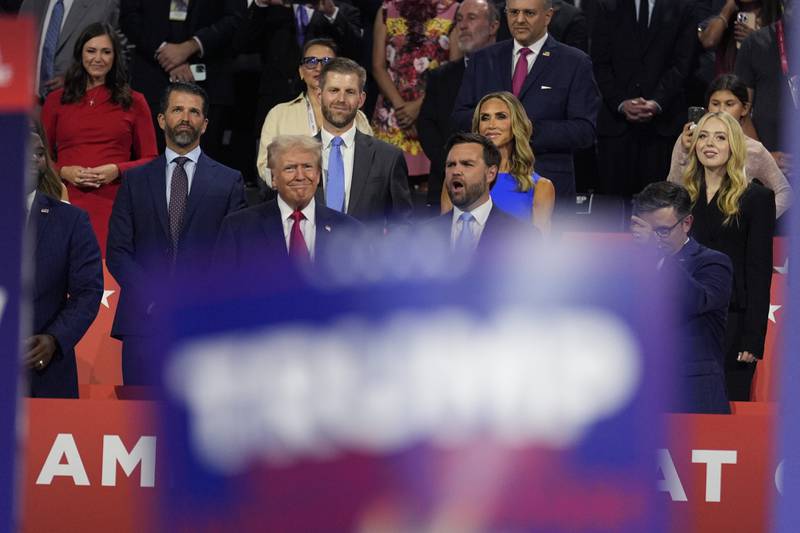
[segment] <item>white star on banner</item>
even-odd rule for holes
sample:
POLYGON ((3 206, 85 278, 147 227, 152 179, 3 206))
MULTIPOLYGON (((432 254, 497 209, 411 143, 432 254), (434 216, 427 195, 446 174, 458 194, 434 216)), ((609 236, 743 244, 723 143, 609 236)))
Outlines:
POLYGON ((774 323, 776 323, 775 312, 779 310, 782 306, 780 305, 776 305, 770 304, 769 309, 768 319, 774 323))
POLYGON ((108 299, 115 291, 111 290, 103 290, 103 295, 101 299, 101 304, 107 308, 110 308, 109 304, 108 299))
POLYGON ((773 266, 775 272, 779 273, 784 275, 788 273, 789 260, 787 257, 783 265, 784 266, 773 266))

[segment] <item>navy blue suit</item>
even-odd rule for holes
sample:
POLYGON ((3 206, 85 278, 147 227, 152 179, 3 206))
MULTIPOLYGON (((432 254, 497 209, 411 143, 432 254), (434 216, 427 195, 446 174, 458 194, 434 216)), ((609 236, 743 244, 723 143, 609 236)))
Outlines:
MULTIPOLYGON (((288 255, 279 206, 277 199, 269 202, 236 212, 226 217, 220 229, 215 255, 215 263, 240 268, 250 266, 263 272, 265 265, 277 265, 281 267, 288 267, 288 255)), ((335 247, 357 244, 351 238, 360 236, 364 226, 353 217, 328 208, 317 201, 315 205, 315 228, 314 263, 319 263, 329 256, 335 247)))
POLYGON ((702 246, 693 239, 689 240, 674 257, 666 257, 663 269, 667 275, 672 274, 677 282, 675 293, 682 296, 681 303, 683 358, 678 368, 682 397, 678 407, 680 411, 699 413, 730 413, 726 394, 723 367, 723 343, 725 336, 726 320, 732 287, 733 271, 730 259, 724 254, 702 246))
POLYGON ((84 335, 96 316, 103 293, 103 277, 100 250, 86 212, 37 192, 31 208, 29 223, 36 226, 35 252, 35 280, 33 288, 33 334, 51 334, 57 342, 57 350, 50 363, 42 370, 29 371, 31 396, 38 397, 78 398, 77 368, 74 347, 84 335))
MULTIPOLYGON (((520 91, 519 98, 533 124, 532 146, 535 156, 535 171, 553 181, 558 198, 562 200, 575 195, 575 181, 572 155, 574 151, 592 146, 596 137, 596 121, 601 100, 599 90, 593 76, 591 60, 583 51, 560 43, 549 35, 520 91)), ((453 113, 454 123, 464 131, 470 131, 473 112, 480 99, 491 92, 512 90, 512 59, 514 40, 497 43, 474 53, 469 59, 453 113)))
POLYGON ((127 172, 117 195, 110 218, 107 249, 107 266, 121 287, 120 297, 111 333, 113 337, 123 340, 123 376, 127 385, 133 383, 126 374, 126 365, 133 362, 126 357, 126 342, 134 337, 141 338, 151 335, 154 324, 152 317, 157 305, 154 299, 143 291, 155 280, 167 279, 174 273, 203 269, 210 264, 213 248, 222 220, 230 213, 245 207, 243 180, 240 173, 217 162, 203 154, 199 157, 190 188, 182 231, 179 238, 176 258, 173 266, 166 196, 166 159, 163 154, 155 160, 127 172))

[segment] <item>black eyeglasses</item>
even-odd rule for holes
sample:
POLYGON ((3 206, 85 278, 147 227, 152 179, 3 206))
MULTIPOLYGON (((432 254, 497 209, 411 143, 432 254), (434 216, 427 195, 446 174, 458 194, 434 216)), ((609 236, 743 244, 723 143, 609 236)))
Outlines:
POLYGON ((329 56, 321 57, 309 56, 301 59, 301 65, 306 68, 311 69, 315 68, 319 64, 326 65, 334 58, 329 56))
POLYGON ((674 229, 685 220, 686 216, 684 216, 673 225, 669 227, 659 227, 653 228, 653 232, 655 233, 658 238, 664 239, 668 238, 674 229))

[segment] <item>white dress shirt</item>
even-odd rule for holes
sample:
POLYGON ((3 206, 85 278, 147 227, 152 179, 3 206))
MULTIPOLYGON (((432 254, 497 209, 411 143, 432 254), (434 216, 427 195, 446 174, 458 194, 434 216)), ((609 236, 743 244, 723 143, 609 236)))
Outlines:
MULTIPOLYGON (((350 128, 340 136, 343 142, 340 148, 342 155, 344 169, 345 185, 345 191, 344 210, 347 211, 349 203, 354 162, 356 125, 354 121, 350 128)), ((327 192, 328 170, 328 162, 334 136, 323 128, 321 130, 321 139, 323 147, 323 188, 327 192)))
MULTIPOLYGON (((201 153, 201 148, 198 146, 191 151, 183 156, 189 158, 183 167, 187 175, 187 197, 190 192, 197 163, 201 153)), ((166 197, 167 207, 169 205, 171 190, 171 181, 174 170, 177 164, 172 161, 181 155, 166 147, 165 154, 167 163, 166 168, 166 197)))
MULTIPOLYGON (((493 206, 491 196, 487 201, 470 211, 476 221, 469 226, 473 234, 473 242, 477 245, 484 229, 487 220, 493 206)), ((454 247, 463 228, 463 221, 458 219, 464 211, 454 206, 453 209, 453 216, 451 226, 451 248, 454 247)))
MULTIPOLYGON (((308 205, 301 211, 306 218, 300 221, 300 229, 302 234, 311 259, 314 260, 316 230, 315 217, 315 200, 313 196, 308 205)), ((290 238, 293 225, 295 223, 291 216, 294 211, 278 194, 277 200, 281 216, 286 247, 288 253, 290 246, 290 238)))
POLYGON ((530 49, 532 53, 528 54, 527 59, 528 68, 527 69, 529 74, 536 60, 539 55, 544 44, 547 39, 549 34, 547 32, 538 40, 526 47, 521 44, 515 39, 514 42, 512 57, 512 77, 519 57, 519 53, 522 48, 526 48, 530 49))
MULTIPOLYGON (((656 0, 648 0, 648 27, 652 24, 652 16, 656 0)), ((641 1, 643 0, 634 0, 635 4, 635 17, 638 23, 639 12, 641 1)))
MULTIPOLYGON (((37 63, 37 69, 35 73, 36 94, 39 94, 39 89, 38 85, 39 81, 39 77, 41 70, 41 65, 42 53, 44 42, 54 6, 57 0, 50 0, 47 8, 41 29, 40 42, 39 40, 37 63)), ((64 10, 61 25, 62 30, 68 16, 74 0, 63 0, 64 10)))

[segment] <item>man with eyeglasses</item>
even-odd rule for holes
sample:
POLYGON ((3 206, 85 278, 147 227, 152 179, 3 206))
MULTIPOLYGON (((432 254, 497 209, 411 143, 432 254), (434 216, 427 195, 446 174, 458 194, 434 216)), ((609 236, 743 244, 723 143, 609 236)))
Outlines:
POLYGON ((553 15, 553 0, 508 0, 505 11, 513 40, 500 42, 474 53, 467 66, 452 116, 460 129, 469 130, 474 109, 482 96, 495 91, 509 91, 520 100, 533 124, 531 143, 535 156, 535 172, 554 181, 558 206, 574 205, 575 181, 572 155, 574 151, 592 146, 596 137, 595 126, 600 100, 599 91, 593 77, 591 61, 585 53, 575 48, 560 43, 548 34, 548 26, 553 15))
POLYGON ((680 333, 678 340, 681 358, 676 364, 676 375, 678 396, 675 410, 700 413, 729 413, 723 370, 723 345, 726 320, 732 286, 732 264, 726 255, 703 246, 688 236, 692 225, 691 201, 688 191, 680 185, 668 182, 657 182, 647 186, 634 199, 631 226, 634 242, 656 250, 658 271, 671 279, 678 304, 680 333))

